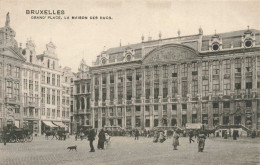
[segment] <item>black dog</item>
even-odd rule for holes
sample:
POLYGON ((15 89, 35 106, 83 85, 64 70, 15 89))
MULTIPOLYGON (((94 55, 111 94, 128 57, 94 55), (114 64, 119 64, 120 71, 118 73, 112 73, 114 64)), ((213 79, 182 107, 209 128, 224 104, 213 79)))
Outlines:
POLYGON ((75 150, 77 151, 77 146, 76 145, 74 146, 70 146, 66 148, 70 150, 68 151, 75 150))

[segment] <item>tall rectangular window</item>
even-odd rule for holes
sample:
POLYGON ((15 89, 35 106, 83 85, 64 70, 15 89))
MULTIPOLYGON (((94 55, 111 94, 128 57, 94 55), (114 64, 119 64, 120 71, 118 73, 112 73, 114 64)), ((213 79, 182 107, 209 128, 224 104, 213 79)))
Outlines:
POLYGON ((163 83, 163 98, 167 98, 168 94, 168 83, 166 82, 167 83, 163 83))
POLYGON ((27 89, 28 88, 27 79, 24 79, 24 89, 27 89))
POLYGON ((192 82, 192 97, 197 97, 198 91, 198 82, 199 81, 195 80, 193 81, 192 82))
POLYGON ((172 77, 178 77, 178 65, 173 65, 172 68, 172 77))
POLYGON ((45 88, 41 88, 41 92, 42 96, 41 99, 41 103, 45 103, 45 88))
POLYGON ((231 89, 230 84, 230 79, 224 79, 224 95, 230 95, 230 87, 231 89))
POLYGON ((59 107, 60 103, 60 90, 57 90, 57 104, 59 107))
POLYGON ((50 84, 50 73, 47 73, 47 84, 50 84))
POLYGON ((57 75, 57 86, 60 86, 60 75, 57 75))
POLYGON ((7 81, 6 84, 6 94, 8 98, 12 98, 12 85, 13 85, 11 81, 7 81))
MULTIPOLYGON (((20 99, 19 93, 20 91, 19 83, 14 83, 14 96, 17 100, 21 100, 20 99)), ((1 90, 1 89, 0 88, 0 90, 1 90)), ((0 93, 1 93, 1 92, 0 91, 0 93)))
POLYGON ((118 99, 121 100, 122 100, 123 96, 123 87, 118 87, 118 99))
POLYGON ((114 100, 114 96, 115 92, 114 91, 114 87, 110 87, 110 101, 113 101, 114 100))
POLYGON ((182 97, 187 97, 188 89, 188 82, 186 81, 182 81, 182 97))
POLYGON ((55 76, 56 78, 55 74, 52 74, 52 85, 55 86, 55 76))
MULTIPOLYGON (((15 77, 18 78, 20 77, 20 68, 19 67, 15 67, 15 77)), ((1 73, 1 72, 0 71, 0 73, 1 73)))
POLYGON ((159 95, 159 83, 154 83, 154 99, 158 99, 159 95))
POLYGON ((110 72, 110 84, 113 84, 114 82, 114 73, 112 72, 110 72))
POLYGON ((150 81, 151 75, 149 67, 146 67, 145 70, 145 79, 146 81, 150 81))
POLYGON ((181 71, 182 77, 186 77, 188 72, 188 67, 186 63, 185 64, 181 64, 181 71))
POLYGON ((219 61, 213 61, 213 75, 218 75, 219 73, 219 61))
POLYGON ((50 90, 51 89, 47 88, 47 104, 50 104, 50 90))
POLYGON ((208 61, 203 61, 202 64, 202 75, 208 75, 209 68, 208 63, 208 61))
POLYGON ((246 57, 245 60, 245 64, 246 70, 247 72, 251 72, 252 70, 252 58, 250 57, 246 57))
POLYGON ((198 75, 198 66, 196 62, 193 62, 192 65, 192 75, 194 76, 198 75))
POLYGON ((50 117, 50 108, 47 108, 47 117, 50 117))
POLYGON ((55 109, 52 109, 52 118, 55 118, 55 109))
MULTIPOLYGON (((41 79, 42 84, 46 83, 45 82, 45 72, 42 72, 41 79)), ((25 71, 26 73, 26 70, 25 71)))
POLYGON ((12 67, 9 63, 7 66, 7 75, 11 76, 12 74, 12 67))
POLYGON ((102 73, 102 84, 106 84, 107 83, 106 78, 106 73, 102 73))
POLYGON ((231 71, 231 67, 230 60, 228 59, 223 61, 223 65, 224 73, 229 74, 231 71))
POLYGON ((123 73, 124 72, 120 70, 119 72, 118 70, 118 83, 123 83, 124 78, 123 73))
POLYGON ((240 73, 241 73, 241 59, 237 58, 235 60, 235 72, 240 73))
POLYGON ((39 82, 37 81, 35 81, 35 91, 38 92, 39 88, 39 82))
POLYGON ((209 83, 208 80, 203 80, 202 83, 202 96, 208 96, 209 87, 209 83))
POLYGON ((33 81, 31 80, 29 80, 29 90, 33 90, 33 81))
POLYGON ((142 94, 142 86, 141 85, 137 85, 136 88, 136 99, 140 99, 142 94))
POLYGON ((163 67, 163 78, 168 78, 168 67, 169 66, 165 65, 163 67))
POLYGON ((139 67, 137 70, 136 68, 136 78, 137 82, 139 80, 141 80, 142 76, 142 71, 139 67))
POLYGON ((214 94, 216 95, 220 90, 220 84, 219 79, 213 79, 212 89, 214 94))
POLYGON ((158 66, 154 66, 154 79, 159 79, 159 67, 158 66))
POLYGON ((145 93, 146 100, 147 99, 151 98, 150 97, 150 86, 146 86, 145 93))
POLYGON ((126 71, 126 75, 127 79, 128 82, 132 82, 132 70, 130 69, 126 71))
POLYGON ((56 90, 52 89, 52 105, 55 105, 55 91, 56 90))
POLYGON ((258 56, 257 59, 257 71, 260 71, 260 56, 258 56))
POLYGON ((178 82, 177 81, 173 81, 172 84, 172 97, 176 97, 178 94, 178 82))

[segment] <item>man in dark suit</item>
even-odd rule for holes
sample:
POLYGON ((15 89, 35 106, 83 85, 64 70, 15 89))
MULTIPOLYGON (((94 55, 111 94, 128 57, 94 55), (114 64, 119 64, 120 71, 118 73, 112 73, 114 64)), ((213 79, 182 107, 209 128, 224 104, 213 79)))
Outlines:
POLYGON ((96 134, 94 129, 92 128, 89 133, 88 135, 88 139, 90 143, 88 144, 90 144, 90 148, 91 148, 90 152, 95 152, 94 145, 93 147, 93 142, 95 139, 96 134))

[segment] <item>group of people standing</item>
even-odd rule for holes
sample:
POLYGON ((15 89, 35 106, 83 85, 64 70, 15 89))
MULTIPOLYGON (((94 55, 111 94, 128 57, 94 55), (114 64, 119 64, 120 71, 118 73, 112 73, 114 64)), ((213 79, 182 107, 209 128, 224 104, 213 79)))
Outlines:
MULTIPOLYGON (((97 148, 100 149, 104 149, 104 143, 110 138, 108 134, 102 129, 101 129, 98 135, 98 143, 97 148)), ((91 149, 90 152, 95 152, 95 147, 94 149, 93 141, 95 140, 96 134, 95 130, 93 129, 92 128, 89 132, 88 137, 90 148, 91 149)))

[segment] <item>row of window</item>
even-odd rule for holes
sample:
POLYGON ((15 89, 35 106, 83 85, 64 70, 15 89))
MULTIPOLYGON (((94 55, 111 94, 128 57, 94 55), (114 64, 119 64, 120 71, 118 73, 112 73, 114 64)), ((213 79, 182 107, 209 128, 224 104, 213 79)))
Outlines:
POLYGON ((26 79, 25 78, 23 84, 25 91, 27 89, 32 90, 38 92, 39 90, 39 82, 38 81, 34 81, 34 85, 33 82, 33 80, 29 80, 29 87, 28 84, 28 80, 26 79), (35 85, 35 89, 34 87, 35 85))
MULTIPOLYGON (((168 78, 168 74, 169 70, 170 69, 172 73, 172 77, 178 77, 178 65, 170 65, 172 66, 163 65, 162 68, 162 72, 163 78, 168 78)), ((222 66, 223 72, 229 74, 231 71, 231 63, 229 59, 227 60, 223 60, 223 62, 222 66)), ((220 62, 215 60, 212 64, 212 71, 213 75, 219 75, 220 69, 220 62)), ((252 58, 250 57, 246 57, 245 60, 245 67, 247 72, 251 72, 252 70, 253 63, 252 62, 252 58)), ((202 64, 202 75, 208 75, 209 73, 209 62, 207 61, 203 61, 202 64)), ((184 63, 185 64, 181 64, 181 77, 186 77, 188 74, 188 64, 184 63)), ((237 58, 236 60, 235 58, 235 72, 241 72, 242 63, 241 59, 237 58)), ((193 76, 194 76, 198 74, 198 64, 196 63, 192 63, 191 66, 191 71, 193 76)), ((126 79, 128 82, 132 82, 133 70, 128 69, 130 70, 126 70, 126 79)), ((154 72, 154 79, 159 79, 160 72, 160 68, 158 66, 154 66, 153 70, 154 72)), ((146 80, 150 80, 151 76, 150 72, 151 72, 150 68, 146 67, 145 70, 145 78, 146 80)), ((123 82, 124 78, 124 75, 123 71, 118 71, 118 83, 123 82)), ((136 69, 136 80, 140 80, 142 76, 142 70, 139 68, 140 69, 136 69)), ((102 84, 106 84, 107 82, 107 76, 104 72, 104 74, 102 74, 102 84)), ((113 72, 110 73, 110 83, 114 83, 114 77, 115 77, 113 72)), ((99 77, 95 75, 95 85, 99 85, 99 77)), ((257 61, 258 71, 260 71, 260 58, 257 58, 257 61)))
MULTIPOLYGON (((42 108, 42 114, 40 115, 45 116, 55 118, 55 114, 57 118, 58 117, 61 117, 61 112, 58 108, 57 112, 55 109, 46 108, 48 109, 42 108), (47 110, 46 112, 44 111, 47 110)), ((69 107, 67 110, 65 109, 62 110, 62 118, 69 118, 69 107)))
POLYGON ((56 105, 56 101, 57 101, 57 105, 60 105, 60 99, 61 95, 60 90, 58 90, 47 88, 43 88, 42 86, 41 92, 42 96, 41 99, 41 103, 45 104, 45 103, 49 104, 56 105), (51 100, 52 98, 52 102, 51 104, 51 100), (56 93, 57 90, 57 95, 56 93))
POLYGON ((60 75, 57 75, 57 82, 56 79, 56 74, 52 74, 48 72, 42 72, 41 78, 41 82, 44 84, 47 84, 55 86, 56 84, 56 86, 60 86, 61 85, 60 82, 60 75), (52 82, 51 80, 52 77, 52 82))

